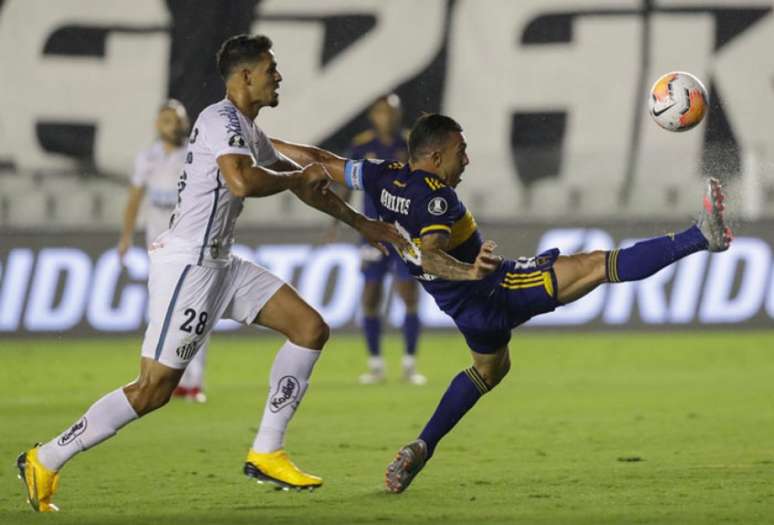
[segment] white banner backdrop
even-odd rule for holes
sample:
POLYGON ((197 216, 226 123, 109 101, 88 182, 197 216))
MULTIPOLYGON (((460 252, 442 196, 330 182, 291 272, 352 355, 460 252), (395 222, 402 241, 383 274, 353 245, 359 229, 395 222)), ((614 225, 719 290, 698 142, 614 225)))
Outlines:
MULTIPOLYGON (((0 237, 0 246, 13 246, 0 251, 0 334, 19 336, 43 333, 74 335, 142 331, 146 320, 148 260, 143 249, 132 248, 121 267, 113 247, 114 235, 94 235, 86 239, 65 235, 0 237)), ((770 328, 774 319, 774 262, 772 255, 774 224, 744 225, 729 251, 721 254, 695 253, 642 282, 605 285, 577 302, 530 321, 524 329, 572 327, 603 329, 626 328, 697 328, 713 326, 740 328, 770 328)), ((243 231, 234 250, 235 254, 263 265, 283 279, 293 284, 304 298, 318 309, 332 328, 353 328, 359 323, 362 282, 359 247, 354 244, 316 244, 318 231, 290 230, 285 232, 243 231)), ((660 225, 629 227, 602 224, 591 228, 493 225, 484 227, 488 238, 497 239, 500 252, 509 257, 532 255, 551 247, 558 247, 565 253, 598 249, 607 250, 632 244, 635 240, 668 231, 660 225)), ((419 312, 423 325, 430 328, 453 328, 453 324, 426 293, 422 293, 419 312)), ((399 326, 403 316, 402 302, 392 294, 386 293, 384 311, 392 326, 399 326)), ((217 328, 226 332, 238 328, 235 323, 223 321, 217 328)))

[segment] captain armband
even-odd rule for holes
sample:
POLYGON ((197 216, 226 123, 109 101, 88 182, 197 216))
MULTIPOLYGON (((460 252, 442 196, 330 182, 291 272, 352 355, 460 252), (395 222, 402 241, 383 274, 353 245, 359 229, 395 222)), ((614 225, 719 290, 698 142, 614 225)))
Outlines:
POLYGON ((364 190, 363 181, 363 160, 350 160, 345 161, 344 176, 344 182, 347 187, 356 190, 364 190))

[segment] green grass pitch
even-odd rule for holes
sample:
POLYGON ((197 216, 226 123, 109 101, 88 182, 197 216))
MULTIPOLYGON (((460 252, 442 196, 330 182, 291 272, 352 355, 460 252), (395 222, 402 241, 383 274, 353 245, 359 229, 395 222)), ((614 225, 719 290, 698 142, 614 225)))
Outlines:
MULTIPOLYGON (((502 385, 486 396, 440 445, 435 456, 408 491, 398 496, 382 492, 383 471, 398 447, 418 434, 453 375, 471 363, 460 336, 428 334, 421 341, 420 368, 431 380, 424 388, 405 385, 394 379, 382 386, 359 386, 356 381, 366 359, 359 337, 335 334, 318 365, 310 390, 290 428, 287 447, 301 468, 325 477, 325 487, 313 493, 278 492, 248 480, 241 473, 242 461, 256 429, 264 400, 269 365, 280 339, 213 337, 208 369, 209 403, 202 407, 177 401, 122 430, 117 437, 80 456, 64 468, 57 502, 63 511, 56 515, 36 515, 25 505, 13 465, 17 453, 37 440, 49 439, 75 420, 100 395, 135 377, 140 343, 138 339, 0 341, 0 524, 187 524, 510 523, 572 524, 667 523, 774 523, 774 332, 643 334, 524 334, 516 331, 511 345, 513 369, 502 385)), ((385 343, 392 378, 399 369, 400 338, 391 336, 385 343)))

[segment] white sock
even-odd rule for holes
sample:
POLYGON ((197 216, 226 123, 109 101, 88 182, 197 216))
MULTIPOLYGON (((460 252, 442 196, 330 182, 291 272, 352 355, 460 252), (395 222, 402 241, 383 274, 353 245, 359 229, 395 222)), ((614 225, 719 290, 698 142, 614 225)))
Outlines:
POLYGON ((261 453, 272 452, 283 447, 285 431, 291 419, 302 399, 308 386, 308 381, 316 362, 320 355, 320 351, 305 348, 286 341, 277 353, 270 373, 269 394, 260 426, 252 447, 254 451, 261 453))
POLYGON ((382 356, 370 356, 368 359, 368 367, 370 372, 376 374, 383 374, 385 371, 385 364, 384 360, 382 356))
POLYGON ((187 388, 198 388, 203 390, 203 380, 207 349, 207 343, 205 343, 198 351, 186 368, 186 369, 179 383, 179 386, 187 388))
POLYGON ((409 374, 413 374, 415 371, 415 366, 416 361, 415 356, 406 354, 404 354, 402 358, 402 367, 405 373, 409 374))
POLYGON ((79 452, 86 450, 113 436, 121 428, 138 417, 121 387, 96 401, 78 421, 58 436, 38 449, 38 459, 47 468, 54 471, 59 471, 66 462, 79 452))

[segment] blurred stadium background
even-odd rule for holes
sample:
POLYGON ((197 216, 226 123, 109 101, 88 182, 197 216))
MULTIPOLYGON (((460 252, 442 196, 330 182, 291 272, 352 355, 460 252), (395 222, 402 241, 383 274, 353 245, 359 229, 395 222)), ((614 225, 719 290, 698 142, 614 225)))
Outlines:
MULTIPOLYGON (((280 107, 262 112, 258 124, 271 135, 345 151, 352 137, 367 126, 365 110, 378 95, 394 91, 402 97, 406 127, 423 111, 445 111, 465 126, 472 163, 460 192, 489 236, 510 256, 529 255, 549 245, 568 250, 615 247, 632 239, 682 228, 695 212, 702 176, 715 175, 728 184, 739 239, 727 254, 693 257, 643 283, 600 290, 580 303, 535 322, 533 326, 628 327, 770 326, 774 311, 771 249, 774 242, 774 72, 770 58, 774 26, 771 1, 671 0, 486 0, 408 0, 181 1, 9 0, 0 2, 0 228, 0 333, 5 335, 139 333, 144 323, 146 262, 140 234, 123 270, 114 255, 134 154, 152 141, 156 109, 167 96, 182 100, 193 117, 224 94, 212 57, 223 38, 239 32, 261 32, 272 36, 283 76, 280 107), (703 79, 710 92, 712 109, 700 128, 681 134, 663 132, 646 116, 646 94, 652 81, 668 70, 688 70, 703 79)), ((248 203, 240 220, 239 253, 256 259, 296 285, 335 327, 353 327, 357 319, 360 281, 357 247, 346 243, 323 245, 320 240, 326 219, 288 195, 248 203)), ((420 312, 427 327, 448 327, 450 322, 425 298, 420 312)), ((401 319, 400 301, 387 301, 391 319, 401 319)))

